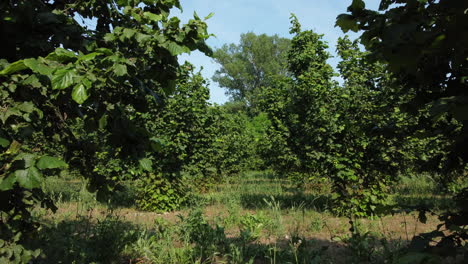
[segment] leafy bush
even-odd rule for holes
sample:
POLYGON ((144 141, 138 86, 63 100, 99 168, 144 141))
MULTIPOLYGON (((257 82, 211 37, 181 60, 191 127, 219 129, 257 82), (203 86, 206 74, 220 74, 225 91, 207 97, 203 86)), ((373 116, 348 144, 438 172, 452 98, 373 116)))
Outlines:
POLYGON ((223 226, 216 225, 213 228, 204 218, 202 209, 196 209, 189 212, 188 216, 186 217, 179 215, 180 221, 180 231, 188 235, 188 238, 191 243, 195 243, 195 251, 202 261, 204 261, 213 257, 218 253, 224 253, 227 249, 227 241, 223 226))
POLYGON ((150 173, 139 182, 137 204, 139 208, 150 211, 163 212, 172 211, 180 207, 186 196, 185 186, 176 178, 168 174, 158 173, 160 174, 150 173))

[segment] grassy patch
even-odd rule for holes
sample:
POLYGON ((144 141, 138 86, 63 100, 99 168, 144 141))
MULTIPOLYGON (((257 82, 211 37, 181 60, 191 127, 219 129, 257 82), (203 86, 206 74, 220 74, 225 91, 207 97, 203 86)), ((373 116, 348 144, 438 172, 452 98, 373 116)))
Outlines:
MULTIPOLYGON (((230 178, 206 193, 193 195, 191 202, 184 210, 162 214, 137 211, 128 197, 120 198, 118 192, 113 199, 121 202, 100 203, 84 188, 84 184, 77 181, 64 187, 60 183, 60 179, 51 179, 52 183, 46 191, 58 200, 59 210, 55 215, 39 209, 35 211, 35 217, 41 218, 46 224, 33 244, 42 248, 43 258, 36 263, 172 263, 176 264, 195 263, 382 263, 388 260, 396 260, 400 256, 401 250, 415 235, 431 230, 440 222, 434 217, 429 217, 426 224, 419 223, 414 213, 392 215, 370 219, 359 219, 356 223, 359 232, 351 232, 348 219, 336 216, 329 212, 329 193, 319 193, 307 188, 297 188, 293 182, 276 178, 269 173, 251 172, 230 178)), ((415 187, 411 180, 405 180, 393 199, 399 202, 408 202, 405 197, 421 199, 431 206, 444 206, 439 201, 425 197, 435 193, 433 186, 422 181, 415 187)))

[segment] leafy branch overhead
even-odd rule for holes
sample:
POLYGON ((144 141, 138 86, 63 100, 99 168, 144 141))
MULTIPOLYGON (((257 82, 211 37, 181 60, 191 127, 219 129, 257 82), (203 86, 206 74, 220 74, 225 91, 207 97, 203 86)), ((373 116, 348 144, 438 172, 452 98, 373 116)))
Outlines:
MULTIPOLYGON (((36 225, 28 216, 28 211, 37 203, 47 206, 40 189, 45 177, 63 169, 77 170, 89 180, 89 189, 98 191, 98 197, 111 190, 117 181, 114 175, 102 169, 103 159, 109 155, 126 162, 126 174, 138 173, 143 174, 152 170, 150 161, 154 153, 150 143, 150 134, 135 117, 140 113, 145 113, 158 106, 159 100, 173 93, 182 72, 176 56, 199 49, 209 56, 212 52, 205 42, 210 37, 205 21, 196 16, 185 24, 170 14, 172 8, 182 8, 178 0, 155 1, 151 0, 59 1, 42 1, 1 1, 0 6, 0 34, 5 41, 0 54, 0 195, 3 204, 10 205, 0 207, 2 218, 0 229, 2 235, 9 226, 23 226, 9 231, 12 236, 1 239, 8 240, 19 234, 12 246, 24 239, 36 225), (87 26, 90 20, 96 20, 96 27, 87 26), (141 164, 145 170, 138 169, 141 164)), ((32 258, 34 254, 18 245, 14 255, 8 255, 9 261, 32 258)), ((5 257, 0 252, 0 261, 5 257)), ((115 167, 110 171, 121 170, 115 167)))

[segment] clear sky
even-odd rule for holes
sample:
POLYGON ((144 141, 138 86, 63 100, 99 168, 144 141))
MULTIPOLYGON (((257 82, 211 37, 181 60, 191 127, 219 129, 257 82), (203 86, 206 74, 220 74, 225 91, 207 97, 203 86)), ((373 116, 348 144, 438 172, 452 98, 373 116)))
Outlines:
MULTIPOLYGON (((209 33, 217 35, 208 40, 208 44, 213 48, 218 48, 227 43, 239 43, 241 33, 253 32, 257 34, 265 33, 269 35, 277 34, 282 37, 292 38, 289 32, 289 17, 292 12, 299 18, 303 30, 311 29, 320 34, 324 34, 324 38, 330 45, 330 53, 335 56, 335 47, 338 37, 343 35, 340 29, 334 27, 336 17, 340 14, 345 12, 352 0, 180 0, 183 8, 183 13, 173 12, 185 22, 192 18, 194 10, 202 18, 213 12, 215 15, 207 21, 209 33)), ((219 67, 213 60, 198 52, 194 52, 189 55, 183 55, 178 59, 182 61, 188 60, 198 68, 203 67, 202 75, 210 80, 211 102, 222 104, 228 100, 224 90, 210 79, 219 67)), ((366 0, 367 7, 374 9, 378 7, 379 0, 366 0)), ((337 59, 331 59, 330 64, 336 67, 337 59)))

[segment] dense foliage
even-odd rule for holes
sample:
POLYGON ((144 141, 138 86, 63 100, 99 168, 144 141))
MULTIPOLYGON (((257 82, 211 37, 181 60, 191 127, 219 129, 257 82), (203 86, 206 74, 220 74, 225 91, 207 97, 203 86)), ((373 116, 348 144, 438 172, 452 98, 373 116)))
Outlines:
POLYGON ((290 45, 290 40, 286 38, 282 38, 276 35, 270 36, 265 34, 257 35, 254 33, 247 33, 241 35, 239 44, 224 45, 213 53, 213 57, 217 63, 221 64, 221 69, 217 70, 213 78, 222 87, 227 89, 227 93, 231 96, 234 101, 242 101, 252 108, 249 110, 254 110, 257 103, 257 97, 261 87, 265 87, 270 85, 269 79, 273 76, 285 76, 289 75, 287 68, 287 55, 290 45))
MULTIPOLYGON (((328 47, 321 36, 311 31, 301 31, 299 23, 293 16, 293 25, 291 33, 295 33, 289 55, 289 69, 293 74, 293 78, 279 79, 276 85, 264 91, 263 100, 264 111, 268 112, 273 124, 268 132, 271 145, 266 148, 265 158, 282 174, 298 174, 307 179, 324 177, 331 178, 337 195, 337 209, 358 214, 364 214, 375 211, 376 205, 385 201, 386 181, 391 180, 375 173, 382 170, 369 168, 369 160, 377 158, 375 146, 390 150, 388 144, 383 145, 382 139, 377 141, 370 136, 371 130, 379 125, 376 120, 378 108, 375 102, 377 93, 349 74, 359 69, 373 75, 373 72, 359 68, 354 61, 359 59, 358 49, 346 39, 340 41, 338 51, 343 58, 339 66, 345 80, 345 87, 340 87, 332 78, 335 72, 327 62, 330 56, 326 50, 328 47)), ((385 152, 381 154, 382 162, 390 159, 385 152)))
POLYGON ((108 1, 33 1, 5 1, 1 2, 0 27, 7 48, 1 51, 1 125, 0 136, 2 151, 0 155, 1 241, 2 247, 0 257, 7 262, 25 262, 38 255, 37 251, 28 251, 18 244, 34 234, 37 224, 30 217, 30 210, 37 204, 54 209, 53 205, 43 195, 40 188, 45 176, 52 170, 66 167, 65 160, 71 168, 76 169, 89 180, 89 187, 101 196, 112 189, 112 183, 128 175, 140 175, 150 169, 148 158, 160 144, 134 116, 138 113, 148 112, 154 99, 173 92, 180 70, 176 55, 198 49, 206 52, 210 51, 204 42, 208 37, 205 22, 196 17, 181 27, 178 17, 169 17, 169 10, 174 7, 180 8, 179 1, 108 1), (96 27, 91 29, 77 22, 78 17, 88 20, 97 19, 96 27))
MULTIPOLYGON (((357 232, 356 218, 383 214, 395 209, 420 210, 419 219, 424 222, 429 208, 405 206, 397 209, 389 196, 401 176, 427 172, 436 175, 438 191, 447 191, 451 185, 456 210, 438 213, 442 223, 435 231, 416 236, 407 251, 414 254, 402 254, 416 263, 439 260, 438 255, 457 256, 466 245, 468 224, 467 189, 459 186, 453 187, 455 181, 466 176, 467 149, 468 21, 468 2, 446 0, 382 0, 378 11, 368 10, 363 0, 353 0, 346 14, 338 16, 337 25, 345 31, 363 32, 355 41, 346 36, 339 38, 336 49, 339 60, 336 72, 329 63, 329 47, 322 35, 303 29, 294 14, 291 19, 291 39, 251 33, 243 34, 239 44, 225 45, 213 53, 205 42, 209 37, 206 23, 196 15, 184 25, 169 11, 181 8, 179 0, 31 1, 20 0, 0 2, 0 36, 4 39, 0 57, 0 263, 27 263, 41 255, 34 242, 42 225, 31 213, 39 207, 56 211, 54 199, 45 190, 48 176, 79 175, 98 200, 110 202, 110 194, 125 190, 123 185, 137 190, 132 201, 142 210, 164 212, 178 209, 202 192, 228 178, 239 177, 247 170, 272 170, 280 182, 287 177, 301 188, 310 183, 326 182, 330 184, 331 210, 336 214, 350 217, 352 236, 349 241, 364 241, 366 236, 357 232), (231 95, 231 101, 221 106, 210 104, 207 82, 190 63, 179 65, 178 55, 199 49, 222 66, 212 78, 231 95)), ((185 228, 192 233, 202 232, 217 239, 208 240, 192 235, 188 238, 205 259, 204 250, 227 239, 221 227, 213 231, 200 212, 189 216, 185 228)), ((247 241, 260 237, 259 219, 247 216, 242 221, 241 237, 247 241)), ((274 211, 281 208, 271 196, 271 201, 263 200, 274 211)), ((238 196, 239 203, 250 199, 238 196)), ((294 198, 307 200, 305 194, 294 198)))
MULTIPOLYGON (((445 126, 435 130, 423 126, 424 135, 447 135, 449 140, 446 145, 449 158, 445 162, 446 169, 466 177, 467 148, 467 85, 468 68, 467 64, 468 52, 468 39, 466 34, 468 26, 467 1, 433 0, 410 1, 382 0, 378 11, 366 9, 364 1, 354 0, 348 9, 349 13, 340 15, 337 19, 337 24, 344 30, 362 31, 361 42, 370 52, 369 59, 385 63, 387 69, 397 77, 403 95, 414 94, 405 110, 412 111, 428 108, 433 119, 446 121, 445 126)), ((454 197, 459 206, 457 211, 442 214, 439 219, 444 222, 435 231, 416 237, 413 241, 411 250, 422 253, 416 261, 428 261, 437 259, 436 255, 449 256, 457 256, 461 248, 466 247, 468 219, 467 200, 467 188, 454 197)), ((424 223, 426 209, 422 208, 420 218, 424 223)), ((446 178, 452 174, 445 172, 446 178)))
POLYGON ((264 160, 278 172, 301 181, 316 181, 322 178, 331 180, 334 192, 335 210, 343 214, 361 216, 382 213, 389 209, 387 195, 400 174, 427 171, 440 171, 448 166, 449 154, 448 147, 453 137, 459 133, 459 126, 444 117, 435 122, 429 118, 428 109, 423 109, 413 112, 406 112, 401 109, 414 99, 414 93, 404 93, 404 88, 383 63, 368 60, 369 53, 360 50, 357 41, 351 41, 348 37, 340 38, 337 45, 337 52, 341 59, 338 65, 339 74, 344 80, 343 85, 339 85, 331 78, 336 75, 327 61, 330 57, 327 51, 328 45, 322 40, 322 36, 310 31, 301 31, 301 26, 293 15, 291 33, 296 34, 291 43, 291 49, 288 56, 289 68, 292 78, 277 76, 272 85, 262 91, 260 98, 262 110, 268 113, 272 124, 267 132, 267 142, 260 147, 264 160), (420 136, 425 130, 443 129, 448 132, 443 135, 420 136))

